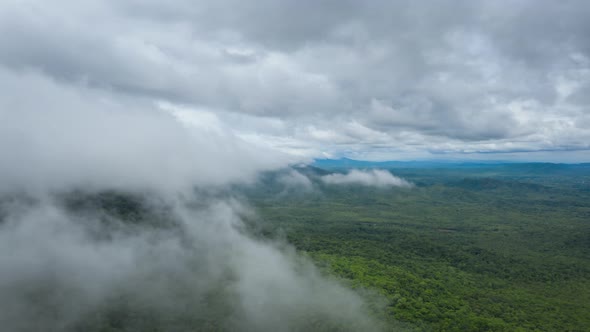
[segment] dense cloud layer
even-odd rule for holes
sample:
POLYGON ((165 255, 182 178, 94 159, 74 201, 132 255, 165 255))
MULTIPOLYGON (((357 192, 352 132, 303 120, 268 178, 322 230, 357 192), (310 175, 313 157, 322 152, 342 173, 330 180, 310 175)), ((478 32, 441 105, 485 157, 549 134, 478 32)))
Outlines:
MULTIPOLYGON (((590 44, 587 40, 589 3, 579 0, 565 2, 520 0, 508 5, 494 1, 438 1, 434 4, 411 1, 233 1, 87 1, 83 4, 67 0, 56 2, 8 0, 0 6, 0 67, 20 75, 31 70, 55 80, 61 85, 80 86, 131 99, 168 101, 199 113, 213 113, 239 137, 303 156, 341 156, 389 159, 476 154, 479 158, 489 158, 492 153, 513 152, 492 157, 507 159, 527 151, 540 151, 529 158, 578 160, 588 158, 590 132, 587 91, 590 86, 590 44)), ((3 77, 6 86, 12 78, 3 77)))
MULTIPOLYGON (((365 302, 355 293, 322 275, 305 259, 299 257, 284 243, 252 238, 243 222, 253 213, 229 195, 218 196, 233 183, 254 182, 259 172, 280 168, 300 159, 241 139, 212 113, 194 112, 160 101, 144 100, 94 88, 82 83, 63 84, 35 71, 16 72, 1 69, 0 87, 4 97, 0 101, 0 252, 0 321, 3 328, 12 331, 101 331, 109 327, 128 331, 163 330, 291 331, 318 330, 338 327, 351 330, 374 330, 380 327, 367 313, 365 302)), ((311 188, 311 181, 299 173, 292 171, 282 180, 289 186, 311 188)))
POLYGON ((338 173, 322 176, 323 181, 328 184, 345 185, 352 184, 379 187, 412 187, 413 184, 401 178, 395 176, 385 170, 358 170, 354 169, 345 174, 340 174, 338 173))
POLYGON ((5 97, 0 100, 0 149, 3 161, 0 165, 0 192, 27 190, 61 190, 75 186, 97 189, 173 190, 187 189, 195 185, 219 185, 231 182, 251 180, 256 172, 287 165, 292 158, 281 153, 248 144, 237 138, 219 124, 212 123, 208 125, 201 121, 198 126, 183 122, 175 114, 157 107, 148 102, 138 102, 112 96, 83 86, 72 87, 60 85, 45 77, 31 73, 20 75, 0 70, 0 88, 5 97))

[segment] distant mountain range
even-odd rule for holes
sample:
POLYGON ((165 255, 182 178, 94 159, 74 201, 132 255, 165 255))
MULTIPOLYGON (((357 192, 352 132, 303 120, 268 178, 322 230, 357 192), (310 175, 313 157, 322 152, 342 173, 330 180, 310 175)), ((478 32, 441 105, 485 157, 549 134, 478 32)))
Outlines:
POLYGON ((533 170, 547 170, 570 169, 581 168, 590 169, 590 163, 571 164, 555 163, 531 162, 490 161, 447 161, 443 160, 423 161, 369 161, 355 160, 347 158, 339 159, 317 159, 310 165, 325 169, 362 168, 384 168, 388 169, 395 168, 487 168, 491 167, 494 168, 498 167, 507 168, 520 168, 524 167, 533 170))

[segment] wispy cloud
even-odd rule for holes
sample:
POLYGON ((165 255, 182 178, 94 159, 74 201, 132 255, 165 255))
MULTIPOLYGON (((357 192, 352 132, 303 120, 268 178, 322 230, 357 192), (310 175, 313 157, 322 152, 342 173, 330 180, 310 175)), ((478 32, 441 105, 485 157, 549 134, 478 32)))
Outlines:
POLYGON ((305 191, 309 191, 313 189, 313 184, 311 180, 306 176, 295 170, 291 169, 285 174, 280 175, 277 181, 285 186, 289 189, 301 189, 305 191))
POLYGON ((408 188, 413 186, 413 184, 399 177, 393 175, 389 172, 385 170, 378 170, 375 169, 371 170, 352 170, 345 174, 331 174, 322 176, 322 180, 327 184, 346 185, 354 184, 359 185, 379 187, 406 187, 408 188))

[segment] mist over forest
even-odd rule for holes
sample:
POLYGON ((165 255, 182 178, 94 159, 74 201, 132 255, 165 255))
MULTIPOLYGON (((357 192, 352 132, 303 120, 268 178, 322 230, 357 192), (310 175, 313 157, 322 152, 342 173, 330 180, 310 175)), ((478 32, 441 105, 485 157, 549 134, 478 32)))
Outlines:
MULTIPOLYGON (((289 157, 280 154, 266 155, 226 136, 210 132, 191 132, 170 115, 148 110, 121 113, 100 109, 98 100, 92 98, 76 100, 87 108, 83 114, 53 101, 48 94, 44 104, 55 109, 45 123, 27 122, 45 116, 45 110, 23 109, 2 122, 3 149, 7 154, 0 178, 2 182, 0 241, 3 254, 0 260, 3 328, 12 331, 100 331, 111 329, 127 331, 163 330, 167 331, 210 330, 280 331, 337 329, 346 330, 377 330, 380 324, 369 315, 363 299, 334 279, 321 274, 308 259, 299 255, 284 240, 255 238, 243 219, 255 219, 255 213, 244 197, 231 191, 231 184, 254 185, 259 171, 288 165, 289 157)), ((37 82, 45 88, 56 89, 50 82, 37 82)), ((51 98, 64 91, 52 90, 51 98)))

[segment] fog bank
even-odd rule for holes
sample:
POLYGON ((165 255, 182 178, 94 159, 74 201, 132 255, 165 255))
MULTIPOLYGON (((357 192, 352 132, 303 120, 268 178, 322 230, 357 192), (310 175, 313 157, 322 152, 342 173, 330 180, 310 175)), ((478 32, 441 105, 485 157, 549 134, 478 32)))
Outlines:
MULTIPOLYGON (((308 261, 300 257, 285 243, 252 238, 243 220, 254 214, 230 193, 222 197, 211 194, 217 191, 228 191, 232 184, 254 182, 259 172, 281 168, 294 161, 293 157, 242 141, 220 123, 187 123, 152 100, 131 99, 117 94, 93 89, 84 84, 63 84, 32 71, 17 73, 0 69, 0 157, 0 314, 0 326, 7 331, 178 331, 201 330, 250 331, 373 330, 379 328, 366 312, 362 299, 335 281, 322 276, 308 261)), ((309 186, 305 179, 292 172, 287 184, 309 186)))

